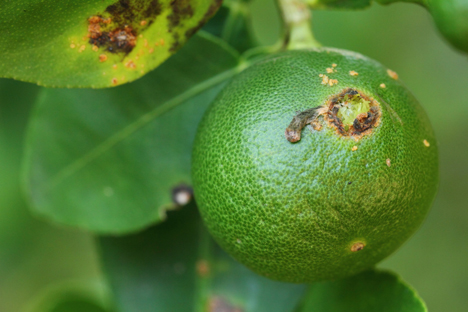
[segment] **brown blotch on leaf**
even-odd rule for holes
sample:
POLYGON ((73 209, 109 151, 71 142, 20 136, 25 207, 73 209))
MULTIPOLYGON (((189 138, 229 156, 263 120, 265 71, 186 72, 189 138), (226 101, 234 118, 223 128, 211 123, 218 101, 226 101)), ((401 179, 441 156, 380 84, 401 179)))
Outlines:
POLYGON ((222 0, 214 0, 203 17, 198 23, 197 25, 187 30, 185 33, 186 38, 189 38, 201 28, 216 12, 221 5, 222 4, 222 0))
POLYGON ((153 23, 155 19, 162 11, 162 7, 159 1, 121 0, 107 7, 103 13, 93 16, 88 19, 88 33, 89 43, 97 47, 103 47, 110 52, 127 54, 131 52, 136 45, 138 34, 143 31, 153 23))
POLYGON ((365 245, 365 244, 361 242, 357 242, 355 243, 351 246, 351 250, 352 252, 356 252, 361 250, 364 249, 365 245))
POLYGON ((228 302, 224 299, 216 296, 214 297, 209 298, 208 303, 207 311, 210 312, 243 312, 243 309, 234 306, 228 302))

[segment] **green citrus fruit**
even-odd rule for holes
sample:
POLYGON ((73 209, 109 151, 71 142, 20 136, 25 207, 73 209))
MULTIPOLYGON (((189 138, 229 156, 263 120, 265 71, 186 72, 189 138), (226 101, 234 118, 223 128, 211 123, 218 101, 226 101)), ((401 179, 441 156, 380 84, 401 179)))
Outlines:
POLYGON ((426 4, 439 30, 444 36, 453 46, 462 51, 468 54, 468 1, 464 0, 427 0, 426 4))
POLYGON ((437 144, 427 116, 414 97, 398 79, 397 74, 376 62, 356 53, 331 49, 290 51, 272 55, 250 67, 233 79, 209 108, 199 127, 194 144, 192 171, 195 197, 204 221, 217 242, 236 259, 259 274, 278 280, 298 283, 340 278, 354 274, 372 266, 393 252, 420 226, 435 196, 438 182, 438 167, 437 144))

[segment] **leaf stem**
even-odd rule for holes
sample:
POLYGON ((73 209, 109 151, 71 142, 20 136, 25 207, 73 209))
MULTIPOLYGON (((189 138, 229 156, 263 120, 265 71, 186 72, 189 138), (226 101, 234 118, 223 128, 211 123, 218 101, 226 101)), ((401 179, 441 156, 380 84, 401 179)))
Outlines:
POLYGON ((305 1, 299 0, 278 0, 278 5, 281 12, 284 28, 283 47, 289 50, 320 47, 321 45, 314 37, 312 32, 311 17, 311 13, 305 1))

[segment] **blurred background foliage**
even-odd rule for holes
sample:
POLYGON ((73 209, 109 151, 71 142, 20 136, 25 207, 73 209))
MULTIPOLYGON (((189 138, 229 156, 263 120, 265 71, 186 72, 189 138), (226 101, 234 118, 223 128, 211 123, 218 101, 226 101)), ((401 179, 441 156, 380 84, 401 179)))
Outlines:
MULTIPOLYGON (((425 107, 435 129, 439 144, 441 177, 439 192, 428 218, 416 235, 392 256, 381 263, 378 267, 391 269, 397 272, 418 291, 432 312, 465 311, 468 303, 468 195, 468 98, 465 94, 468 84, 468 57, 450 48, 437 32, 428 12, 420 7, 410 4, 394 4, 389 6, 373 5, 370 9, 355 12, 333 11, 318 11, 313 13, 314 34, 323 45, 356 51, 375 59, 397 72, 400 77, 425 107)), ((19 171, 26 123, 39 87, 16 81, 0 79, 0 312, 20 312, 31 299, 42 290, 56 283, 68 280, 102 280, 97 252, 91 235, 77 230, 54 226, 30 216, 22 196, 19 171)), ((280 32, 276 8, 270 0, 254 0, 251 5, 254 29, 259 43, 270 44, 276 42, 280 32)))

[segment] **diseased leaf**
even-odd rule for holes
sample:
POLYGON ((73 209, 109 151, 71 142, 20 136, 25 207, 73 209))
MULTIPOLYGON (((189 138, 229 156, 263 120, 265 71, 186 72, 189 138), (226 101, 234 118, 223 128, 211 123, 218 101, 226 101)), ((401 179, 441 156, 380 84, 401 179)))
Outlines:
POLYGON ((0 0, 0 26, 3 30, 0 35, 0 77, 12 78, 31 82, 50 87, 87 87, 98 88, 114 86, 135 80, 155 68, 181 47, 216 11, 221 4, 221 0, 90 0, 83 1, 25 0, 9 1, 0 0))
POLYGON ((166 210, 174 206, 172 198, 174 190, 184 191, 190 183, 190 166, 191 150, 196 128, 205 110, 224 84, 239 70, 237 54, 214 37, 201 33, 193 38, 180 52, 159 68, 138 81, 121 87, 103 90, 91 90, 43 89, 29 126, 24 163, 25 185, 33 212, 54 221, 102 233, 123 233, 137 230, 164 219, 166 210))
POLYGON ((116 299, 117 312, 185 311, 228 312, 289 312, 294 310, 305 291, 305 285, 283 283, 269 280, 254 273, 235 261, 217 246, 203 227, 195 205, 191 203, 177 211, 170 211, 166 221, 138 234, 122 237, 101 237, 99 240, 103 262, 103 268, 108 277, 116 299))
POLYGON ((385 271, 371 270, 339 281, 316 283, 311 285, 305 298, 303 306, 298 312, 314 312, 316 311, 325 312, 427 312, 427 308, 422 300, 413 289, 393 273, 385 271))

